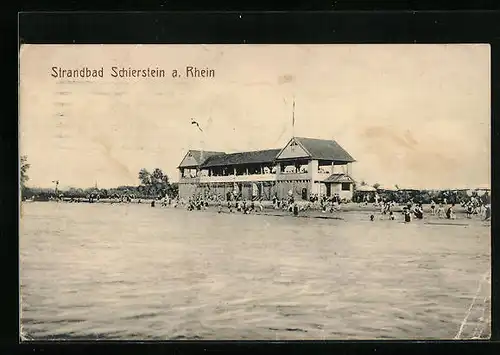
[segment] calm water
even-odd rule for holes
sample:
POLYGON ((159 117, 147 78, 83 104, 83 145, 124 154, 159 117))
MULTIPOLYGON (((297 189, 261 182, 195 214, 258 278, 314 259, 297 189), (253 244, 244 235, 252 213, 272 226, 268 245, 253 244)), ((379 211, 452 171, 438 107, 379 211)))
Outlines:
POLYGON ((35 339, 90 338, 117 339, 250 339, 273 340, 306 339, 409 339, 454 338, 465 318, 461 339, 488 333, 490 283, 483 279, 490 269, 490 227, 479 221, 462 220, 469 226, 431 225, 417 222, 406 225, 395 221, 369 222, 363 213, 344 213, 345 220, 326 220, 199 212, 135 205, 44 203, 23 204, 20 241, 21 322, 24 333, 35 339))

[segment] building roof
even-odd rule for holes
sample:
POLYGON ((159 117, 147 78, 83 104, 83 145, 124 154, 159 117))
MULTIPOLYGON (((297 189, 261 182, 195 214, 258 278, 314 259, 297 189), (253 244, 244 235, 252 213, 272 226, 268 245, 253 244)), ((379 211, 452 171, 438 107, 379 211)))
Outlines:
MULTIPOLYGON (((201 161, 202 150, 189 150, 185 157, 179 166, 179 168, 198 166, 203 168, 234 165, 271 163, 275 161, 280 153, 287 147, 281 149, 270 149, 254 151, 233 153, 227 154, 223 152, 211 151, 203 151, 203 161, 201 161), (190 155, 191 159, 185 159, 190 155)), ((335 141, 300 137, 295 137, 291 139, 294 140, 308 153, 310 159, 331 161, 344 162, 355 162, 354 158, 335 141)))
POLYGON ((346 174, 340 173, 335 173, 331 175, 326 179, 325 178, 324 182, 335 183, 353 183, 354 181, 351 177, 346 174))
POLYGON ((318 139, 299 137, 295 137, 295 139, 298 143, 302 145, 305 150, 309 153, 312 159, 321 160, 330 160, 346 162, 353 162, 356 160, 334 140, 330 140, 318 139))
POLYGON ((257 151, 243 152, 220 155, 214 155, 206 159, 204 163, 200 166, 204 168, 222 166, 249 164, 272 163, 281 149, 270 149, 266 150, 261 150, 257 151))
MULTIPOLYGON (((194 159, 197 163, 197 165, 198 165, 204 162, 201 161, 202 151, 200 150, 189 150, 186 155, 187 157, 190 153, 194 159)), ((207 151, 203 151, 203 161, 205 161, 209 158, 213 156, 221 155, 225 155, 226 153, 225 152, 207 151)), ((190 167, 194 166, 192 164, 184 163, 184 158, 183 161, 179 166, 179 168, 186 167, 190 167)))

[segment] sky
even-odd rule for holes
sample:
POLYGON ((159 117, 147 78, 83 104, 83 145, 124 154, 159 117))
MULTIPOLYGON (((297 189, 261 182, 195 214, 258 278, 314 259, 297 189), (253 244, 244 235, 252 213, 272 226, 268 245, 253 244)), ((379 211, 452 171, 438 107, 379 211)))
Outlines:
POLYGON ((52 180, 60 180, 60 188, 97 186, 103 188, 138 184, 138 170, 160 168, 174 181, 178 180, 177 166, 190 148, 231 152, 283 147, 293 135, 297 136, 335 140, 357 160, 351 168, 354 180, 391 186, 423 188, 472 188, 490 185, 490 49, 488 45, 475 44, 459 45, 388 44, 384 45, 343 44, 339 45, 23 45, 20 52, 20 104, 19 133, 20 154, 27 155, 30 165, 28 186, 53 187, 52 180), (158 68, 165 70, 166 78, 114 78, 109 75, 113 66, 142 69, 158 68), (76 79, 54 78, 51 73, 54 66, 69 69, 104 68, 104 78, 76 79), (187 66, 215 69, 213 78, 189 78, 184 75, 187 66), (190 123, 194 117, 203 129, 203 133, 190 123), (292 129, 292 108, 295 99, 295 127, 292 129), (175 68, 184 76, 173 78, 171 74, 175 68))

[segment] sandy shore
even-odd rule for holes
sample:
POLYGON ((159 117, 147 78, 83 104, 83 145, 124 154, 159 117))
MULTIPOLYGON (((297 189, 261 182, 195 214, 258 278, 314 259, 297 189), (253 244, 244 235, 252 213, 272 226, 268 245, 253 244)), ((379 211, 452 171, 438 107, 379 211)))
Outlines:
MULTIPOLYGON (((368 219, 371 213, 378 219, 390 219, 388 214, 382 214, 380 208, 372 205, 363 205, 351 203, 352 204, 342 204, 339 210, 323 212, 320 208, 311 208, 307 210, 301 210, 297 217, 302 218, 337 219, 344 219, 343 216, 352 215, 366 215, 368 219)), ((281 209, 274 209, 272 205, 266 205, 261 211, 256 205, 256 210, 249 214, 262 215, 284 217, 292 217, 294 213, 281 209)), ((455 213, 460 220, 465 220, 466 210, 460 206, 455 206, 455 213)), ((194 211, 200 213, 205 212, 218 213, 218 208, 215 204, 210 204, 208 208, 194 211)), ((404 206, 396 206, 392 209, 398 220, 402 220, 401 213, 404 206)), ((431 215, 432 210, 430 205, 423 205, 424 213, 424 219, 427 220, 431 215)), ((449 222, 456 225, 457 222, 438 218, 437 216, 432 216, 436 221, 449 222)), ((226 214, 230 213, 226 204, 224 204, 221 212, 226 214)), ((174 208, 173 206, 163 207, 158 203, 155 208, 163 208, 167 209, 174 208)), ((243 213, 237 211, 233 206, 232 213, 243 213)), ((186 206, 178 206, 177 209, 186 209, 186 206)), ((477 215, 472 218, 477 220, 480 218, 477 215)))
MULTIPOLYGON (((361 203, 351 203, 341 204, 339 209, 330 214, 330 212, 322 213, 321 209, 318 204, 313 204, 305 211, 301 209, 307 205, 307 202, 300 201, 298 204, 301 210, 299 214, 303 216, 318 215, 318 216, 325 215, 338 215, 347 212, 375 213, 381 213, 381 208, 376 206, 372 203, 367 204, 361 203)), ((98 200, 95 200, 91 203, 124 204, 138 204, 151 205, 151 202, 155 199, 134 199, 129 202, 122 202, 117 199, 102 199, 98 200)), ((291 215, 291 212, 283 211, 281 208, 277 210, 274 208, 271 201, 262 201, 263 211, 261 212, 257 211, 256 213, 260 213, 265 212, 269 215, 273 214, 280 215, 291 215)), ((455 205, 454 209, 456 214, 465 214, 466 212, 464 208, 459 205, 455 205)), ((425 214, 430 214, 432 211, 430 203, 422 205, 425 214)), ((166 206, 161 206, 161 201, 155 200, 155 208, 173 208, 173 204, 166 206)), ((392 208, 393 213, 400 213, 405 205, 397 205, 392 208)), ((217 211, 218 207, 216 202, 209 202, 209 210, 213 210, 217 211)), ((228 213, 227 202, 224 201, 222 211, 228 213)), ((68 203, 78 203, 76 202, 72 202, 67 197, 61 202, 68 203)), ((178 205, 177 209, 187 209, 187 205, 178 205)), ((87 199, 82 199, 79 203, 89 203, 87 199)), ((258 210, 258 205, 256 202, 256 209, 258 210)), ((233 211, 234 207, 234 201, 233 204, 233 211)))

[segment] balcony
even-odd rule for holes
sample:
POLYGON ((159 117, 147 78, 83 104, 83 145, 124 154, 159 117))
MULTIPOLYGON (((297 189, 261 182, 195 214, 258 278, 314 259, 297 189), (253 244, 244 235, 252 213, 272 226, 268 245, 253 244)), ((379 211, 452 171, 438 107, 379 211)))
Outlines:
POLYGON ((276 181, 276 174, 252 174, 250 175, 240 175, 218 176, 201 176, 199 182, 202 183, 223 183, 244 182, 248 182, 271 181, 276 181))

